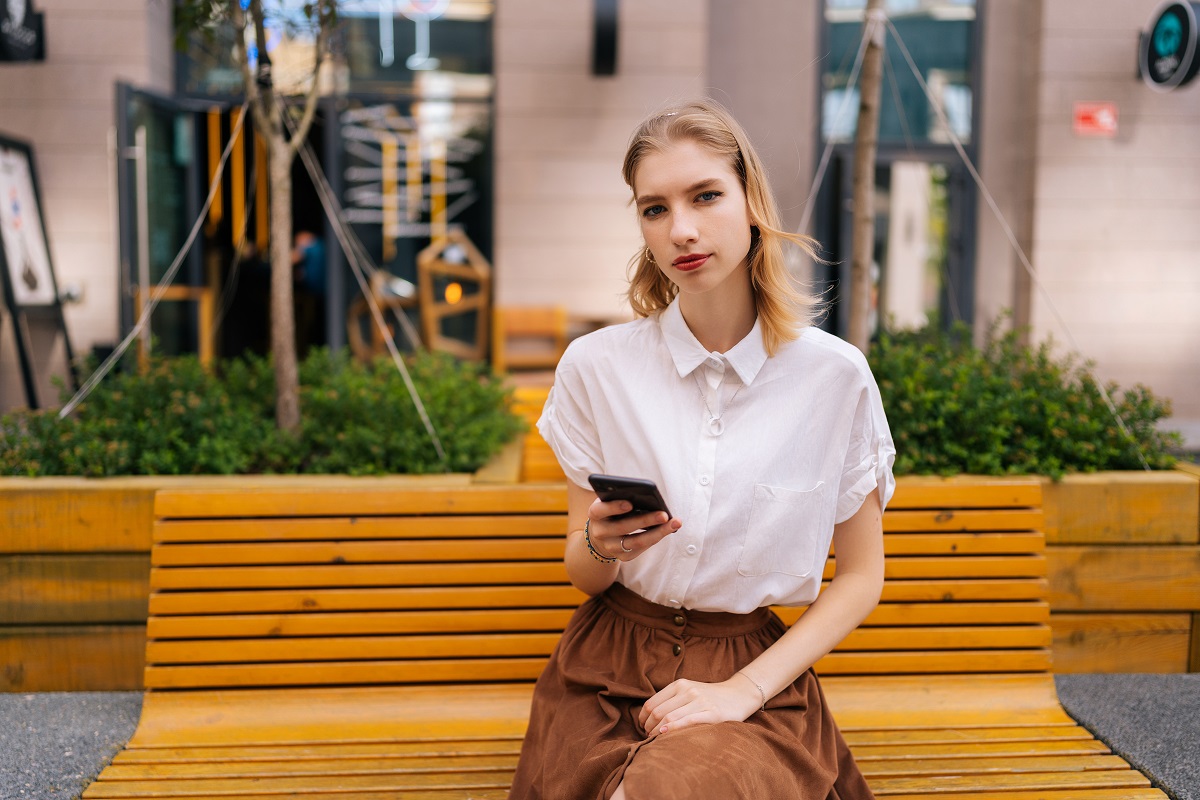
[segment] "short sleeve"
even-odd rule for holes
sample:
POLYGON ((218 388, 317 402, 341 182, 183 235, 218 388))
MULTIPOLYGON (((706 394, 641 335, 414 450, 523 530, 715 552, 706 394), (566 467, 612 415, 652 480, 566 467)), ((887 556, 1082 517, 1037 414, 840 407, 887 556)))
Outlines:
POLYGON ((582 487, 589 487, 588 475, 603 471, 599 438, 589 404, 585 384, 568 352, 561 361, 555 375, 555 380, 537 424, 539 432, 552 450, 568 479, 582 487))
POLYGON ((882 508, 886 507, 894 492, 895 482, 892 469, 895 458, 895 449, 877 385, 868 371, 865 383, 858 394, 840 484, 835 523, 843 522, 855 514, 871 491, 878 490, 882 508))

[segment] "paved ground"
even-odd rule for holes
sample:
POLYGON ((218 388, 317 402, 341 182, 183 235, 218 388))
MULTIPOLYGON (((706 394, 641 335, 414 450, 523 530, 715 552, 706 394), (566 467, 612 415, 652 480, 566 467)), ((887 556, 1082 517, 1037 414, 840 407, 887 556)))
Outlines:
MULTIPOLYGON (((141 693, 80 693, 0 694, 0 799, 9 800, 76 798, 130 737, 140 715, 141 693)), ((1178 800, 1200 800, 1200 673, 1185 675, 1090 675, 1058 676, 1056 680, 1063 705, 1076 718, 1178 800)))

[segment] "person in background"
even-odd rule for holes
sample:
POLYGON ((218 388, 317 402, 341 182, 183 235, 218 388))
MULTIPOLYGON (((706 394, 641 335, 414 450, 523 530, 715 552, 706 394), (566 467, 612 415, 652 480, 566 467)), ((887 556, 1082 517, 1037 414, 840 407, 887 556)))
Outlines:
POLYGON ((860 799, 873 797, 828 709, 812 666, 864 620, 879 601, 883 580, 882 512, 893 491, 894 448, 874 379, 860 351, 810 324, 814 304, 789 280, 783 247, 796 245, 812 256, 811 239, 784 232, 762 167, 742 128, 717 104, 703 100, 650 116, 634 133, 623 165, 644 242, 632 260, 628 298, 638 319, 575 339, 561 360, 538 427, 568 476, 567 572, 573 584, 591 597, 575 612, 534 690, 530 720, 510 795, 513 800, 667 800, 860 799), (651 479, 677 517, 658 511, 627 517, 629 501, 600 501, 588 483, 592 472, 651 479), (810 606, 789 630, 769 608, 773 604, 810 606), (822 575, 832 541, 837 553, 836 575, 822 592, 822 575))

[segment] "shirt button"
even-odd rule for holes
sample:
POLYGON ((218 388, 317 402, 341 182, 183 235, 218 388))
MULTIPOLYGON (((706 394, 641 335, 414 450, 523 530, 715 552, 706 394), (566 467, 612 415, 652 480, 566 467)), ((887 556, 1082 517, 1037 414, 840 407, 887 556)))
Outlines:
POLYGON ((700 484, 706 486, 709 484, 710 480, 708 476, 701 476, 699 480, 700 484))
POLYGON ((708 364, 711 368, 723 371, 724 366, 723 362, 719 359, 713 357, 708 359, 708 364))
POLYGON ((673 618, 673 623, 677 626, 683 626, 685 623, 685 616, 676 614, 673 618))
POLYGON ((698 549, 695 545, 687 545, 686 552, 690 555, 695 555, 698 549))
POLYGON ((680 644, 674 644, 672 650, 672 651, 675 656, 679 656, 681 654, 682 648, 680 644))

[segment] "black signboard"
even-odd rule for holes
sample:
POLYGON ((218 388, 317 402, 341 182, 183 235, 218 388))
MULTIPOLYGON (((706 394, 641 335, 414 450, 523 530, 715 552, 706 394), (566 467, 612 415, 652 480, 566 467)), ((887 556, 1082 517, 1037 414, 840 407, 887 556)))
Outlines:
POLYGON ((1161 91, 1167 91, 1185 85, 1195 76, 1200 66, 1200 53, 1198 49, 1198 18, 1200 14, 1200 2, 1174 0, 1162 4, 1151 18, 1148 31, 1142 33, 1139 57, 1139 66, 1142 77, 1149 86, 1161 91))

